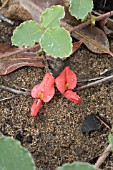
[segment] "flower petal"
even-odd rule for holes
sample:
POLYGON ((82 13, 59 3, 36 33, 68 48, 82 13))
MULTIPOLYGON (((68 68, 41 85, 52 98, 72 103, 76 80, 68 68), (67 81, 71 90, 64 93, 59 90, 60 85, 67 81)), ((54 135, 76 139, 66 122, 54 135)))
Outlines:
POLYGON ((45 77, 44 77, 42 82, 41 83, 41 91, 43 94, 43 98, 41 99, 45 102, 49 102, 52 98, 53 97, 55 92, 54 85, 55 80, 53 76, 49 73, 46 73, 45 77))
POLYGON ((34 86, 31 90, 31 96, 34 98, 38 98, 38 94, 40 91, 40 84, 38 84, 34 86))
POLYGON ((66 84, 65 86, 66 82, 66 75, 65 68, 61 73, 55 80, 56 86, 59 91, 63 94, 64 93, 66 89, 66 84))
POLYGON ((38 99, 35 99, 31 108, 31 116, 34 117, 36 116, 39 110, 42 106, 42 100, 38 99))
POLYGON ((75 94, 77 93, 70 90, 69 90, 65 92, 64 95, 65 97, 77 104, 79 104, 81 101, 81 97, 80 99, 79 95, 75 94))
POLYGON ((51 89, 52 86, 53 88, 55 80, 53 76, 49 73, 46 73, 41 83, 40 82, 41 87, 40 85, 41 91, 42 92, 44 92, 50 89, 51 89))
POLYGON ((66 76, 66 83, 67 81, 69 88, 68 86, 68 91, 69 89, 72 90, 76 87, 77 81, 77 77, 75 73, 71 70, 69 66, 65 68, 66 76))
POLYGON ((53 97, 55 93, 55 90, 54 85, 53 88, 52 86, 50 90, 49 88, 49 90, 44 92, 44 95, 42 99, 43 102, 49 102, 53 97))

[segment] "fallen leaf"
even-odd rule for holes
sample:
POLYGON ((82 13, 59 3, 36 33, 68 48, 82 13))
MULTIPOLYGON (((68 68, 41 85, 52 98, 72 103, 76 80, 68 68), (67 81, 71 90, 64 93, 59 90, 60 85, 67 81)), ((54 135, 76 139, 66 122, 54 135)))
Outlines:
POLYGON ((74 42, 73 44, 72 55, 79 47, 80 49, 80 47, 85 40, 85 37, 83 38, 79 41, 78 42, 74 42))
MULTIPOLYGON (((40 56, 35 52, 24 52, 26 53, 22 53, 15 56, 7 57, 2 57, 2 54, 0 57, 0 75, 4 75, 8 74, 21 67, 26 66, 42 67, 44 67, 44 64, 41 62, 43 61, 42 56, 40 56)), ((18 49, 19 48, 11 48, 11 47, 7 45, 1 44, 0 47, 0 54, 8 53, 14 51, 18 49)))
MULTIPOLYGON (((100 29, 96 27, 88 26, 84 28, 76 31, 72 32, 72 36, 77 39, 80 40, 81 38, 85 38, 85 41, 83 42, 89 50, 95 53, 99 53, 99 54, 103 53, 107 53, 112 56, 113 56, 113 54, 109 49, 109 42, 107 37, 105 33, 100 29)), ((62 22, 62 26, 64 26, 68 31, 72 30, 73 27, 69 24, 62 22)))
POLYGON ((95 53, 99 53, 99 54, 103 53, 107 53, 112 56, 113 56, 113 54, 109 49, 109 42, 107 37, 104 32, 100 29, 96 27, 88 26, 86 27, 85 28, 78 31, 75 31, 72 33, 73 37, 77 38, 78 39, 86 37, 84 42, 83 42, 87 47, 90 50, 95 53))
POLYGON ((105 32, 105 34, 112 38, 113 38, 113 20, 112 22, 110 18, 108 21, 108 17, 104 19, 99 21, 98 22, 99 27, 105 32))

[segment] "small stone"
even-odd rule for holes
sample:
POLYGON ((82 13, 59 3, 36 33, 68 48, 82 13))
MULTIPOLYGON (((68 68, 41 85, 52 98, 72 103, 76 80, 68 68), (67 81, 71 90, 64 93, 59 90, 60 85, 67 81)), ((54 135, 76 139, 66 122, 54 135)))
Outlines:
POLYGON ((21 133, 19 133, 21 132, 17 133, 15 139, 20 140, 18 141, 22 142, 22 138, 23 138, 21 133))
POLYGON ((92 114, 86 116, 86 117, 82 125, 82 132, 85 133, 91 133, 93 131, 97 131, 98 130, 99 122, 96 117, 96 115, 92 113, 92 114))
POLYGON ((27 137, 26 142, 31 143, 32 143, 32 136, 30 135, 28 136, 27 137))

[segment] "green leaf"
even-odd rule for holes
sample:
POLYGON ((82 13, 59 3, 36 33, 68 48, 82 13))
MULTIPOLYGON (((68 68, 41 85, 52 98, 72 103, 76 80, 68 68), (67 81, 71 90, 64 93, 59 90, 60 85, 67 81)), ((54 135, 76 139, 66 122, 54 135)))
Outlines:
POLYGON ((91 12, 93 7, 93 1, 91 0, 70 0, 70 9, 69 9, 72 16, 74 16, 78 19, 82 19, 88 15, 88 12, 91 12))
POLYGON ((98 170, 100 169, 96 168, 92 165, 88 163, 78 162, 74 162, 70 164, 69 163, 65 164, 62 166, 57 168, 56 170, 98 170))
POLYGON ((55 57, 60 57, 60 58, 68 56, 72 53, 72 40, 68 31, 67 31, 63 28, 57 28, 49 30, 46 32, 45 33, 42 38, 40 44, 43 49, 47 54, 52 56, 55 57))
POLYGON ((31 46, 35 45, 35 42, 39 42, 40 39, 44 32, 41 29, 37 22, 31 20, 29 21, 23 22, 23 23, 19 25, 21 26, 16 27, 16 28, 13 33, 12 39, 10 40, 12 40, 12 44, 20 47, 25 46, 31 46))
POLYGON ((21 146, 19 141, 12 139, 14 138, 2 136, 0 138, 0 170, 34 170, 36 169, 35 166, 34 162, 31 155, 28 151, 28 150, 21 146))
POLYGON ((55 28, 59 26, 60 26, 60 20, 62 17, 63 19, 65 15, 64 8, 65 7, 58 5, 54 6, 49 7, 51 8, 47 8, 47 10, 41 15, 40 22, 45 29, 52 28, 50 29, 55 28))
POLYGON ((111 133, 108 137, 109 143, 112 144, 112 152, 113 150, 113 135, 111 133))

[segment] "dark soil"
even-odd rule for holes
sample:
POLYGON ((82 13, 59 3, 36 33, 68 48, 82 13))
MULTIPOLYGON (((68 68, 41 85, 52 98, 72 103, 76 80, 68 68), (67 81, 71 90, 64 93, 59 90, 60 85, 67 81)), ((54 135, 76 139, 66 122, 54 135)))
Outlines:
MULTIPOLYGON (((30 109, 33 101, 34 100, 30 97, 19 96, 10 100, 0 103, 0 130, 4 135, 8 135, 13 137, 21 141, 22 145, 26 147, 32 154, 38 170, 54 170, 58 166, 63 164, 67 162, 80 161, 95 163, 96 160, 106 148, 108 144, 108 136, 111 130, 105 128, 101 131, 92 132, 91 134, 82 134, 82 129, 81 131, 82 124, 86 116, 92 113, 101 115, 107 119, 111 123, 113 123, 113 82, 109 82, 98 85, 95 87, 80 91, 76 92, 81 96, 82 100, 81 104, 76 105, 72 102, 68 100, 56 90, 56 93, 53 99, 47 104, 43 104, 42 108, 33 120, 30 115, 30 109)), ((100 76, 100 73, 106 69, 113 67, 113 57, 106 54, 95 54, 89 51, 86 47, 82 45, 73 56, 68 59, 68 64, 74 72, 76 72, 78 79, 83 79, 96 77, 100 76)), ((0 76, 0 84, 14 88, 19 89, 25 88, 30 90, 35 84, 40 83, 45 73, 44 69, 29 67, 24 67, 8 75, 4 76, 0 76)), ((0 43, 10 44, 10 40, 14 27, 8 25, 4 23, 0 23, 0 43)), ((102 165, 101 169, 108 170, 113 170, 113 158, 111 154, 102 165)), ((0 90, 0 98, 4 98, 13 95, 5 91, 0 90)), ((111 41, 111 50, 113 53, 113 41, 111 41)))

